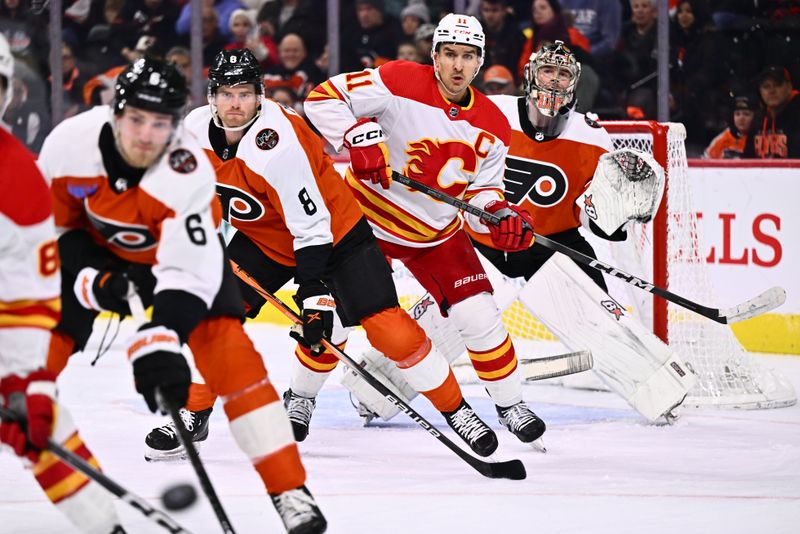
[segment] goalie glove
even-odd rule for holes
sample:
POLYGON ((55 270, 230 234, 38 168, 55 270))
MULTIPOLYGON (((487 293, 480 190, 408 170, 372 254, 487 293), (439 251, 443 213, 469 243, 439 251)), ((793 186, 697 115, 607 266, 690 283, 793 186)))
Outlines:
POLYGON ((374 184, 380 184, 383 189, 388 189, 392 180, 392 171, 389 161, 389 151, 384 141, 385 137, 381 127, 378 123, 369 119, 362 118, 346 131, 344 137, 344 146, 349 149, 351 161, 350 169, 353 175, 359 180, 370 181, 374 184))
POLYGON ((320 346, 321 339, 330 339, 333 329, 335 306, 335 302, 327 288, 321 282, 304 284, 299 287, 297 292, 293 297, 300 311, 300 316, 302 320, 302 332, 290 331, 290 335, 303 345, 312 349, 312 354, 317 355, 325 349, 320 346))
POLYGON ((661 201, 665 183, 664 170, 650 154, 630 149, 624 149, 607 153, 600 157, 593 178, 586 190, 576 201, 586 218, 593 223, 608 236, 613 235, 629 221, 647 223, 655 216, 661 201))
POLYGON ((534 243, 533 220, 527 211, 505 201, 494 201, 487 203, 484 210, 501 218, 497 225, 481 221, 488 226, 494 247, 506 252, 515 252, 525 250, 534 243))
POLYGON ((73 289, 79 303, 85 308, 95 311, 113 311, 123 316, 131 314, 127 298, 130 281, 125 273, 116 271, 99 271, 91 267, 85 267, 79 272, 74 284, 73 289))

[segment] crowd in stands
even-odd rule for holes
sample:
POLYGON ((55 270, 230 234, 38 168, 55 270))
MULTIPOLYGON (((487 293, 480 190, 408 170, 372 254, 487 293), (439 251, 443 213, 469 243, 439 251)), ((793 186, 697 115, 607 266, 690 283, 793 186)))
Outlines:
MULTIPOLYGON (((795 88, 800 77, 800 0, 669 0, 670 10, 670 120, 684 123, 688 131, 687 148, 690 156, 723 157, 800 157, 800 99, 795 88)), ((577 109, 596 112, 602 119, 655 119, 657 113, 656 0, 467 0, 467 12, 480 18, 487 36, 486 59, 476 83, 490 94, 521 94, 522 70, 530 54, 545 43, 561 40, 569 44, 583 65, 577 109)), ((111 99, 115 76, 129 62, 145 54, 163 56, 178 63, 189 77, 190 4, 185 0, 64 0, 61 54, 63 65, 63 92, 67 117, 111 99)), ((326 5, 322 0, 204 0, 202 15, 203 59, 205 68, 220 49, 249 47, 261 62, 267 94, 302 113, 302 103, 309 90, 328 77, 326 5)), ((351 71, 378 66, 396 58, 431 64, 431 38, 437 21, 454 8, 451 0, 340 0, 341 71, 351 71)), ((48 13, 33 14, 28 0, 0 0, 0 32, 7 37, 17 61, 14 82, 14 99, 3 118, 15 134, 35 153, 50 129, 48 13)))

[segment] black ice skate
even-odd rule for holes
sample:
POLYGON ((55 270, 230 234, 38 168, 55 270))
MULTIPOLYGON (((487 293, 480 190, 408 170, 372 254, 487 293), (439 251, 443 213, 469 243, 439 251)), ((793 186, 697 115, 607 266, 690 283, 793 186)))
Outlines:
POLYGON ((288 416, 291 423, 295 439, 298 442, 304 441, 309 433, 309 426, 311 417, 316 403, 315 398, 304 397, 296 394, 289 388, 283 395, 284 405, 288 416))
POLYGON ((509 407, 504 407, 496 406, 499 422, 517 437, 521 442, 531 444, 534 448, 538 449, 545 453, 546 451, 540 439, 546 429, 545 423, 522 401, 509 407))
POLYGON ((280 516, 289 534, 320 534, 326 531, 327 522, 307 488, 303 485, 298 488, 270 496, 276 509, 280 516))
MULTIPOLYGON (((185 449, 180 442, 173 420, 166 424, 151 431, 145 438, 145 460, 150 461, 169 461, 186 459, 185 449)), ((212 408, 196 412, 181 408, 180 413, 181 420, 192 437, 192 440, 199 449, 198 443, 207 439, 209 430, 209 418, 212 408)))
POLYGON ((456 410, 451 412, 442 412, 448 424, 470 447, 475 453, 483 457, 488 456, 495 452, 498 446, 498 441, 494 432, 475 414, 473 410, 464 399, 456 410))

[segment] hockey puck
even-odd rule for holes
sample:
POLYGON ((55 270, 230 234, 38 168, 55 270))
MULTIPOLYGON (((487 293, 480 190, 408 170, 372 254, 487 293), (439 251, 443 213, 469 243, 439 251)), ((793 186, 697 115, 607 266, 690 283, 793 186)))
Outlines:
POLYGON ((177 484, 167 489, 162 495, 162 501, 165 508, 172 511, 182 510, 187 508, 196 502, 197 498, 197 493, 194 487, 189 484, 177 484))

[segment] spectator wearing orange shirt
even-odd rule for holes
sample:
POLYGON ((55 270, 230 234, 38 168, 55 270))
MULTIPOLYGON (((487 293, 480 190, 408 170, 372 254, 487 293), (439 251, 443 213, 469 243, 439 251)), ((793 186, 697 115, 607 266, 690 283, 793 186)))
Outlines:
POLYGON ((713 139, 703 154, 703 158, 720 159, 735 159, 742 158, 747 140, 751 132, 755 110, 755 101, 751 96, 736 96, 734 101, 731 125, 713 139))

